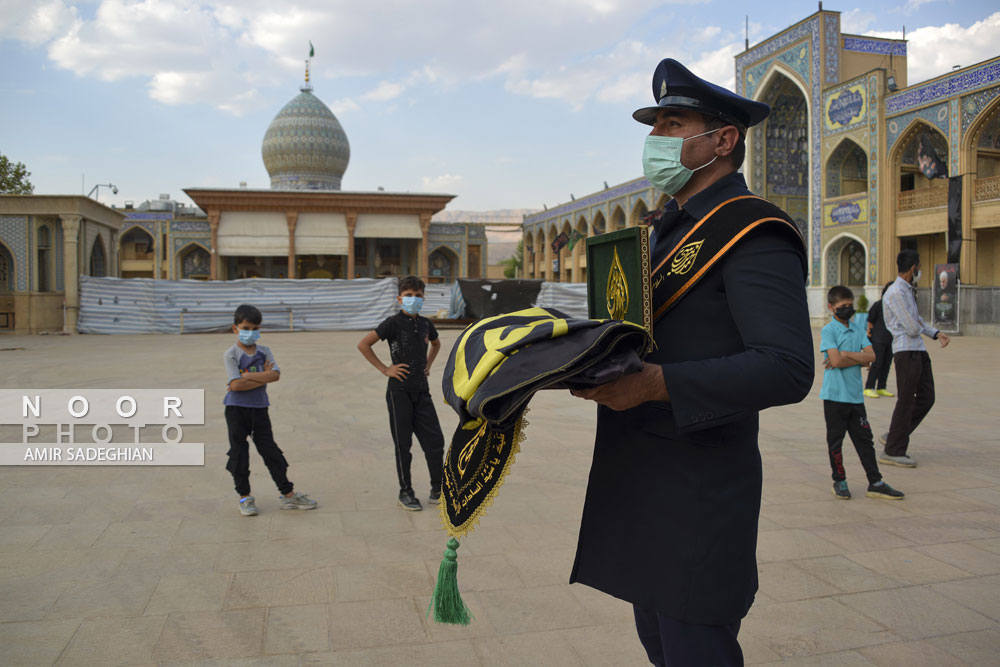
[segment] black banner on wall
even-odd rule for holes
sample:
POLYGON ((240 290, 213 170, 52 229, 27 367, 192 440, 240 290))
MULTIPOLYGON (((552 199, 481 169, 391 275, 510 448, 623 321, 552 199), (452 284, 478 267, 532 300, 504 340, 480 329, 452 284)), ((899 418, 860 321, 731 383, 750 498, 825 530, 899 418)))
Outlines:
POLYGON ((947 262, 957 266, 960 260, 960 256, 962 240, 962 176, 949 177, 948 194, 948 201, 947 262))

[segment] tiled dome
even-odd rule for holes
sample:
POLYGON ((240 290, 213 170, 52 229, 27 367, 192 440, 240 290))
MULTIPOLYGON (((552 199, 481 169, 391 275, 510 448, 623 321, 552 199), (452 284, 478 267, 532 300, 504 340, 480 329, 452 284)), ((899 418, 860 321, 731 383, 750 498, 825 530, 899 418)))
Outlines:
POLYGON ((308 89, 303 89, 301 93, 289 102, 277 115, 269 126, 262 143, 263 160, 271 179, 271 188, 283 190, 339 190, 350 158, 350 148, 345 132, 331 110, 308 89))

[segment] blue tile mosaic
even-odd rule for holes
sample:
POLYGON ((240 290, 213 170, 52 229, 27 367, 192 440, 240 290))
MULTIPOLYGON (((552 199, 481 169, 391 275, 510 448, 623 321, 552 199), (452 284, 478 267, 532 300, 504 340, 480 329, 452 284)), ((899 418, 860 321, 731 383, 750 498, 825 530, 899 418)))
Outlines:
POLYGON ((850 36, 844 35, 844 50, 865 53, 886 55, 903 56, 907 55, 905 42, 850 36))
POLYGON ((945 98, 958 95, 995 84, 1000 82, 1000 60, 987 63, 982 66, 959 71, 954 74, 927 83, 909 87, 904 90, 886 97, 886 115, 892 115, 945 98))
POLYGON ((840 41, 840 18, 839 14, 823 14, 824 34, 825 58, 825 80, 828 85, 838 83, 840 78, 839 63, 840 41))
MULTIPOLYGON (((948 103, 942 103, 935 106, 916 110, 888 119, 886 124, 887 132, 887 149, 891 152, 897 141, 914 119, 919 118, 940 129, 946 138, 950 135, 950 112, 948 103)), ((949 154, 946 149, 944 155, 949 154)))
POLYGON ((997 96, 1000 96, 1000 86, 996 86, 991 88, 968 95, 961 98, 961 123, 963 132, 968 132, 977 118, 990 104, 997 96))
POLYGON ((14 263, 12 268, 16 275, 14 282, 16 291, 28 291, 28 273, 29 269, 27 240, 28 216, 20 216, 0 215, 0 239, 11 253, 14 263))
MULTIPOLYGON (((877 113, 871 112, 868 121, 869 139, 868 143, 869 153, 869 168, 868 172, 870 201, 876 204, 869 207, 868 283, 874 285, 878 282, 877 267, 878 256, 879 184, 878 178, 879 142, 880 125, 877 113)), ((879 108, 879 93, 882 89, 879 74, 870 74, 868 81, 867 91, 869 109, 873 110, 879 108)))

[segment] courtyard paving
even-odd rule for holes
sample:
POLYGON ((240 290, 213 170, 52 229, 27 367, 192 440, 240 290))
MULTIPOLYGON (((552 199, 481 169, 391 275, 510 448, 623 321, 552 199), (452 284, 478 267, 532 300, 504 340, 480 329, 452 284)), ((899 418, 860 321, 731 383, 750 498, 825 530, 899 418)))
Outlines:
MULTIPOLYGON (((485 665, 646 665, 626 603, 568 582, 592 451, 595 407, 564 392, 544 392, 533 400, 527 439, 497 502, 459 550, 459 581, 476 619, 469 627, 438 626, 424 618, 445 539, 436 510, 411 513, 398 509, 392 444, 388 434, 383 379, 354 348, 362 332, 263 334, 283 370, 281 381, 269 387, 275 436, 291 464, 289 478, 321 504, 314 512, 280 512, 275 489, 255 452, 251 456, 252 481, 261 515, 240 517, 226 464, 222 353, 233 341, 230 335, 0 337, 1 388, 205 388, 206 426, 185 428, 185 440, 206 442, 205 467, 7 467, 0 470, 0 663, 7 665, 485 665)), ((864 497, 863 471, 849 443, 843 451, 855 499, 839 502, 831 494, 818 378, 806 402, 764 412, 760 429, 765 481, 759 543, 760 593, 740 635, 748 663, 793 665, 1000 665, 1000 386, 1000 339, 959 337, 947 349, 931 348, 939 400, 910 447, 920 463, 917 469, 882 468, 887 481, 908 494, 901 503, 864 497)), ((442 331, 443 351, 431 380, 445 434, 453 429, 456 417, 440 400, 441 369, 457 331, 442 331)), ((875 432, 886 431, 894 400, 883 398, 866 403, 875 432)), ((429 483, 418 451, 413 468, 417 492, 425 499, 429 483)), ((20 440, 20 430, 0 426, 0 441, 20 440)))

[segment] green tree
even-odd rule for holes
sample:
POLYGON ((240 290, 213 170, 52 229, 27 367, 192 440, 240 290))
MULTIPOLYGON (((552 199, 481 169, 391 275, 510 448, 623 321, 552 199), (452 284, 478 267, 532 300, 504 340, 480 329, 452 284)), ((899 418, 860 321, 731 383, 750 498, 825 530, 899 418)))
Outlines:
POLYGON ((504 273, 505 278, 512 279, 516 278, 520 273, 523 266, 523 239, 518 241, 516 248, 512 256, 503 262, 506 266, 504 273))
POLYGON ((4 155, 0 153, 0 194, 32 194, 34 187, 28 179, 30 173, 22 162, 13 163, 4 155))

